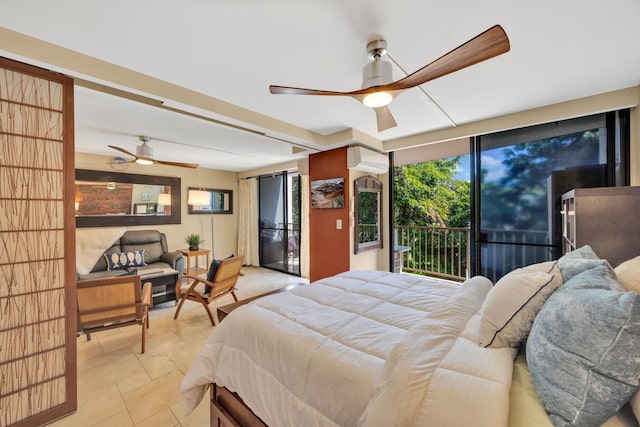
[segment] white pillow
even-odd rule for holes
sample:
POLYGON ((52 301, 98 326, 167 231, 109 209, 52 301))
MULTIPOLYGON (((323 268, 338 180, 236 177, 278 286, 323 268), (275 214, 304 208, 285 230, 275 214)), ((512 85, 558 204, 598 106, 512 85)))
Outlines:
POLYGON ((514 270, 500 279, 490 291, 483 304, 481 311, 481 318, 479 326, 480 346, 494 348, 509 347, 516 348, 528 335, 535 317, 548 297, 563 283, 562 277, 555 260, 532 265, 514 270))
POLYGON ((617 266, 614 270, 618 281, 621 284, 625 291, 635 291, 636 293, 640 293, 640 256, 626 261, 617 266))

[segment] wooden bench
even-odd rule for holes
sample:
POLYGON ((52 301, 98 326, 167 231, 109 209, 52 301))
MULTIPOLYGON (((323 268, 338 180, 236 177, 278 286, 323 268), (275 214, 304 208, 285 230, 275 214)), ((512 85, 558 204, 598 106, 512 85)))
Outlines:
POLYGON ((239 307, 262 297, 283 292, 288 291, 306 283, 302 282, 288 285, 285 287, 263 294, 257 295, 253 297, 236 302, 226 305, 217 308, 217 313, 218 321, 221 322, 230 312, 239 307))

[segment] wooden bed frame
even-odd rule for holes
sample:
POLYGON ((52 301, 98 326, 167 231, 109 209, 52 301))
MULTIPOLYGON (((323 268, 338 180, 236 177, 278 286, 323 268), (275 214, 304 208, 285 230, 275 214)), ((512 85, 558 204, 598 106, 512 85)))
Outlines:
POLYGON ((268 427, 265 423, 251 411, 251 410, 241 399, 237 394, 232 392, 225 388, 214 383, 211 387, 210 416, 210 427, 268 427))

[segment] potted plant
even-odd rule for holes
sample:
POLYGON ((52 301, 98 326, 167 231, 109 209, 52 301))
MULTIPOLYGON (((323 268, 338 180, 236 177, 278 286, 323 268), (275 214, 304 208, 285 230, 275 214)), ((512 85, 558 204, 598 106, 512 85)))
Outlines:
POLYGON ((199 244, 203 242, 204 242, 199 235, 200 234, 193 233, 192 234, 188 234, 185 238, 185 242, 189 244, 189 250, 199 250, 199 244))

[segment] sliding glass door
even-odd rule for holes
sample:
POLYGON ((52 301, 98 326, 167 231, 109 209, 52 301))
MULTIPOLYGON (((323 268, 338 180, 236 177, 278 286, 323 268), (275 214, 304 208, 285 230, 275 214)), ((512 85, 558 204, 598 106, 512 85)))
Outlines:
POLYGON ((260 266, 300 276, 300 209, 301 205, 300 178, 296 172, 283 172, 259 177, 259 204, 260 266))
POLYGON ((563 193, 575 188, 621 185, 629 185, 625 155, 625 128, 628 124, 626 111, 586 117, 483 136, 474 138, 473 160, 475 177, 471 178, 473 189, 473 224, 475 274, 481 274, 495 281, 511 270, 528 264, 555 259, 561 256, 561 229, 560 198, 563 193))

